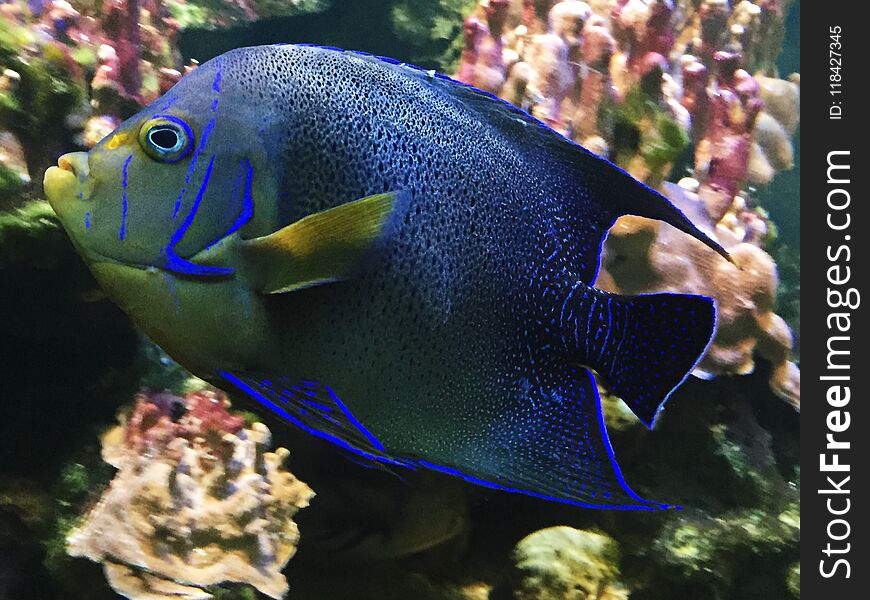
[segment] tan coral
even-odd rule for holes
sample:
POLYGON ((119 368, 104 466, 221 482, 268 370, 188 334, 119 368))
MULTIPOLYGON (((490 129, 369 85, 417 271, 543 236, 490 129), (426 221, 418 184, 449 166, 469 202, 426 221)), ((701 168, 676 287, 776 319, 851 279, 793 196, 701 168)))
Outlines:
POLYGON ((561 105, 571 86, 574 78, 573 70, 568 61, 568 44, 556 34, 539 34, 534 37, 527 51, 527 61, 532 68, 526 91, 526 99, 523 104, 528 104, 531 114, 560 132, 564 132, 567 123, 561 112, 561 105))
POLYGON ((512 578, 512 596, 518 600, 626 600, 629 592, 619 580, 619 548, 617 542, 608 536, 600 533, 563 526, 557 526, 536 531, 518 542, 513 552, 514 570, 512 578))
POLYGON ((758 76, 754 77, 760 86, 760 96, 764 103, 764 108, 757 118, 753 132, 753 143, 749 160, 748 173, 748 181, 755 185, 769 184, 777 172, 791 169, 794 163, 793 136, 798 126, 800 114, 800 79, 798 74, 793 74, 787 80, 758 76))
POLYGON ((266 453, 271 438, 269 430, 261 422, 239 429, 230 414, 214 416, 220 406, 199 410, 189 402, 223 402, 218 394, 188 394, 187 413, 175 422, 169 418, 165 395, 156 395, 152 402, 141 397, 131 421, 110 431, 103 439, 103 457, 119 471, 94 509, 68 537, 68 553, 103 563, 107 578, 116 591, 131 598, 208 598, 202 588, 224 582, 247 583, 271 598, 283 598, 289 587, 281 571, 295 553, 300 534, 292 516, 308 503, 314 492, 282 467, 289 453, 285 448, 266 453))
MULTIPOLYGON (((717 375, 746 374, 754 369, 753 352, 772 363, 773 369, 770 380, 771 389, 798 409, 800 404, 799 371, 791 360, 792 336, 787 324, 774 312, 778 279, 776 266, 771 256, 755 244, 737 239, 731 231, 715 228, 707 221, 705 229, 728 249, 734 264, 724 261, 714 252, 699 242, 660 222, 633 216, 626 216, 619 219, 611 230, 605 245, 601 273, 595 286, 607 291, 625 294, 672 292, 700 294, 715 298, 718 306, 717 334, 698 367, 698 374, 717 375)), ((675 191, 676 186, 671 186, 668 193, 690 218, 694 217, 704 226, 700 216, 705 214, 702 203, 693 193, 675 191)))

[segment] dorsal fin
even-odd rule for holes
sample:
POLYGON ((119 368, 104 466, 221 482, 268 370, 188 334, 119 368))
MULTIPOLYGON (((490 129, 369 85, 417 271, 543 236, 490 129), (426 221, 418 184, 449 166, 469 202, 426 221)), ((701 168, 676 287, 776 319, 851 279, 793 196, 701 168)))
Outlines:
POLYGON ((663 195, 637 180, 621 168, 562 135, 521 109, 494 95, 431 70, 427 70, 394 59, 352 50, 305 44, 299 46, 320 48, 326 51, 343 53, 387 66, 441 90, 477 112, 488 122, 497 126, 508 136, 532 138, 531 143, 544 146, 556 157, 573 167, 578 178, 591 179, 590 173, 595 173, 595 188, 601 194, 611 217, 610 224, 620 216, 628 214, 664 221, 700 241, 729 261, 731 257, 719 244, 699 229, 663 195))

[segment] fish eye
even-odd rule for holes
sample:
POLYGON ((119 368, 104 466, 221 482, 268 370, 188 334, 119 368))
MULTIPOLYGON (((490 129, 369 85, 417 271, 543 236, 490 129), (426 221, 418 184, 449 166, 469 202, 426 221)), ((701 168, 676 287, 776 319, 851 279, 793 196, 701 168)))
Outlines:
POLYGON ((155 117, 145 122, 139 130, 139 143, 148 156, 157 161, 170 163, 179 161, 187 155, 192 147, 193 137, 191 129, 184 121, 173 116, 166 115, 155 117))

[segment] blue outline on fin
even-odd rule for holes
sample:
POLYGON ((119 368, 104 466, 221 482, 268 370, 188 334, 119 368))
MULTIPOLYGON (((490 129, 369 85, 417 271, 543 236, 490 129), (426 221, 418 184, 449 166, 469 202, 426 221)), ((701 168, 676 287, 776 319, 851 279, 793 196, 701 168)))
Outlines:
POLYGON ((256 400, 283 418, 307 432, 315 436, 335 444, 351 452, 370 460, 381 463, 414 468, 408 462, 390 458, 386 456, 372 454, 352 446, 342 439, 322 431, 311 428, 276 404, 242 380, 231 373, 224 371, 217 371, 216 374, 225 379, 256 400))
MULTIPOLYGON (((628 486, 616 461, 614 452, 607 433, 602 406, 594 378, 588 370, 584 368, 586 375, 590 378, 597 403, 598 420, 602 433, 604 445, 614 469, 616 480, 626 493, 642 504, 597 504, 568 498, 556 497, 523 489, 510 487, 466 474, 455 468, 440 465, 421 459, 395 459, 382 455, 376 455, 354 447, 341 438, 308 426, 238 377, 226 371, 219 371, 215 373, 279 416, 313 436, 323 439, 370 461, 413 469, 420 467, 457 477, 473 484, 488 488, 585 508, 613 510, 644 510, 649 511, 669 509, 682 509, 682 507, 644 500, 628 486)), ((359 422, 328 386, 323 386, 353 424, 379 449, 386 450, 380 442, 369 432, 359 422)))
POLYGON ((601 399, 598 389, 596 381, 590 370, 584 367, 582 369, 578 369, 577 372, 583 371, 590 380, 597 408, 599 426, 602 434, 602 440, 614 470, 616 479, 627 495, 640 502, 647 503, 653 509, 667 509, 669 508, 680 509, 681 507, 650 501, 641 497, 631 489, 626 480, 617 461, 613 447, 609 437, 601 399))
POLYGON ((353 415, 342 401, 341 401, 330 387, 324 386, 326 390, 351 423, 353 425, 362 433, 377 450, 386 451, 386 449, 383 445, 372 433, 367 430, 357 418, 353 415))
POLYGON ((712 305, 713 309, 713 322, 710 336, 704 348, 698 356, 696 360, 686 373, 667 393, 659 404, 657 409, 650 423, 647 423, 638 417, 641 422, 650 430, 654 428, 660 414, 664 411, 665 405, 670 398, 681 385, 689 378, 706 355, 715 338, 718 328, 718 304, 715 298, 703 295, 668 292, 639 294, 638 297, 654 295, 661 296, 691 296, 709 301, 712 305))

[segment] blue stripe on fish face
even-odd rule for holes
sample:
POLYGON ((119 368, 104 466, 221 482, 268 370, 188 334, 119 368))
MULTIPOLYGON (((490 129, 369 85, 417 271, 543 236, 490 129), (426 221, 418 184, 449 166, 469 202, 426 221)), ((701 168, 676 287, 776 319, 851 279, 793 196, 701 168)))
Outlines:
POLYGON ((218 61, 215 76, 212 83, 212 88, 216 94, 216 96, 213 101, 211 105, 211 109, 213 113, 217 113, 217 109, 220 98, 221 87, 220 89, 222 73, 222 61, 218 61))
POLYGON ((172 107, 173 105, 179 98, 178 96, 175 96, 171 98, 160 108, 161 111, 165 111, 172 107))
MULTIPOLYGON (((176 272, 192 275, 213 276, 227 275, 233 273, 233 269, 229 268, 209 267, 198 265, 178 256, 175 249, 190 228, 199 209, 210 180, 216 157, 213 153, 193 205, 184 221, 176 230, 164 252, 167 259, 167 268, 176 272)), ((200 142, 195 150, 185 178, 184 185, 176 200, 173 212, 173 219, 177 219, 191 180, 196 171, 200 155, 204 149, 215 126, 221 89, 222 63, 219 62, 211 87, 217 95, 212 102, 211 107, 212 115, 203 131, 200 142)), ((239 215, 224 235, 207 245, 207 249, 237 230, 253 216, 253 204, 251 192, 253 172, 249 161, 245 159, 241 164, 242 169, 235 183, 232 195, 235 196, 242 176, 247 173, 242 208, 239 215)))
MULTIPOLYGON (((167 200, 174 205, 168 231, 169 239, 164 247, 159 248, 164 268, 182 274, 205 276, 224 276, 233 273, 233 269, 198 265, 180 256, 178 248, 185 238, 194 235, 193 231, 197 214, 202 218, 202 204, 214 196, 205 197, 211 183, 215 188, 222 165, 215 147, 215 131, 222 85, 222 69, 219 61, 211 83, 212 91, 211 110, 197 141, 190 126, 182 117, 166 112, 182 97, 175 95, 166 99, 149 119, 168 119, 185 129, 190 139, 196 141, 181 185, 173 204, 171 196, 167 200), (206 153, 210 154, 209 160, 205 159, 206 153), (193 187, 198 181, 200 186, 193 187)), ((220 214, 231 218, 233 213, 227 214, 227 209, 239 211, 223 234, 209 243, 204 249, 210 248, 245 225, 253 217, 254 211, 252 192, 253 170, 250 160, 244 158, 239 160, 234 184, 225 182, 233 187, 230 196, 230 207, 222 208, 220 214)), ((129 218, 130 203, 136 198, 131 184, 146 185, 150 182, 139 180, 142 173, 139 163, 133 164, 133 158, 139 155, 132 151, 123 161, 121 172, 121 216, 117 239, 124 243, 131 234, 130 228, 136 221, 129 218)), ((94 214, 86 214, 84 218, 84 230, 91 229, 94 214)), ((219 204, 224 205, 228 198, 219 198, 219 204)))
POLYGON ((197 146, 191 159, 191 163, 186 174, 183 186, 176 200, 172 219, 176 219, 183 204, 183 199, 187 192, 189 183, 195 172, 197 167, 199 157, 216 123, 215 117, 211 117, 204 130, 200 142, 197 146))
POLYGON ((248 159, 241 159, 239 173, 234 183, 231 195, 234 199, 239 191, 241 184, 242 177, 245 177, 244 187, 242 201, 242 207, 239 214, 235 220, 225 232, 207 245, 204 249, 208 250, 238 230, 244 225, 253 217, 254 211, 252 192, 253 168, 248 159))
POLYGON ((214 267, 199 265, 180 257, 175 251, 175 247, 182 239, 192 224, 199 209, 211 177, 216 156, 212 155, 207 167, 202 183, 190 211, 181 226, 175 231, 165 252, 167 260, 166 268, 181 274, 204 276, 222 276, 234 273, 232 268, 214 267))
POLYGON ((126 159, 123 164, 122 173, 122 218, 119 233, 119 240, 124 241, 126 234, 126 224, 128 208, 128 199, 127 195, 128 181, 128 171, 129 165, 134 155, 131 153, 126 159))
POLYGON ((222 75, 222 69, 223 63, 220 59, 217 63, 217 67, 215 76, 212 84, 212 88, 216 93, 220 93, 221 90, 220 87, 222 75))

